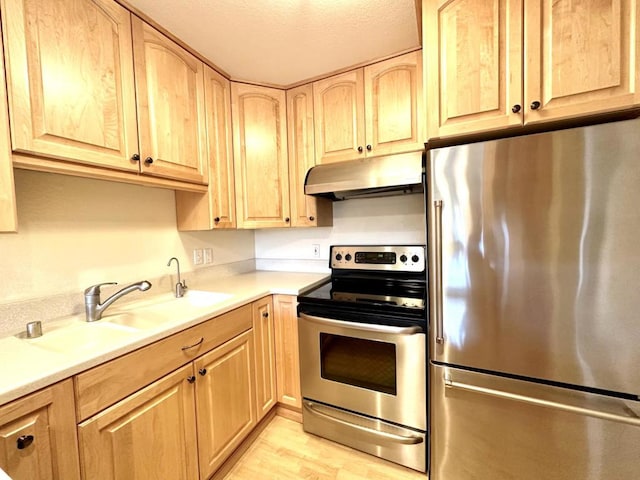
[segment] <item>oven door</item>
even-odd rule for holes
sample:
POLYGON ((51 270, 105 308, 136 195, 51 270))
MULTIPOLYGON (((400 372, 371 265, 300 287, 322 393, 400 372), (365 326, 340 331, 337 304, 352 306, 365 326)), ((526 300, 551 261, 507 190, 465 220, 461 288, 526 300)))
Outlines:
POLYGON ((400 327, 344 321, 310 315, 300 312, 299 317, 299 338, 301 390, 305 399, 319 402, 398 424, 426 432, 426 348, 425 333, 420 326, 400 327))

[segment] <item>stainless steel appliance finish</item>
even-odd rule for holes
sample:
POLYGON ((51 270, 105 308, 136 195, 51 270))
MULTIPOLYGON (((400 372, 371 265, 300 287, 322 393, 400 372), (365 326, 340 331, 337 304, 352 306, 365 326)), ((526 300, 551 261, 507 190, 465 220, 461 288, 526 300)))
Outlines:
POLYGON ((421 471, 426 471, 427 408, 426 403, 426 295, 425 246, 331 246, 332 279, 329 283, 299 297, 298 318, 301 387, 303 399, 303 424, 305 431, 316 434, 421 471))
POLYGON ((640 403, 639 296, 636 291, 640 281, 640 249, 636 248, 640 232, 640 120, 627 121, 446 148, 429 151, 427 169, 431 335, 432 373, 432 480, 503 478, 534 479, 631 479, 640 469, 640 454, 626 444, 638 444, 640 403))
POLYGON ((386 196, 410 193, 423 193, 423 153, 420 151, 388 156, 365 158, 350 161, 318 165, 310 169, 305 180, 305 193, 310 195, 326 197, 335 200, 376 196, 386 196))

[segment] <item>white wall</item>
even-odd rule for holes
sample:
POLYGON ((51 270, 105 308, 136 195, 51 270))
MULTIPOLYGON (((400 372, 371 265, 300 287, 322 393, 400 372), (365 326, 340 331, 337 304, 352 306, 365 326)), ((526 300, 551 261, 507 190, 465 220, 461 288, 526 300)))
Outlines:
POLYGON ((255 236, 257 267, 264 269, 291 270, 303 269, 313 271, 328 271, 329 247, 334 244, 424 244, 426 235, 423 196, 413 194, 400 196, 342 201, 334 203, 334 218, 333 227, 298 229, 257 230, 255 236), (320 244, 320 260, 313 257, 313 244, 320 244))
POLYGON ((62 293, 75 292, 79 294, 88 286, 99 282, 116 281, 121 284, 166 275, 175 271, 175 264, 170 269, 166 264, 171 256, 179 257, 183 271, 192 271, 191 252, 194 248, 209 247, 213 248, 214 266, 254 258, 254 233, 250 231, 227 231, 179 233, 176 228, 174 192, 169 190, 15 169, 15 181, 19 228, 19 234, 0 234, 0 304, 62 293))

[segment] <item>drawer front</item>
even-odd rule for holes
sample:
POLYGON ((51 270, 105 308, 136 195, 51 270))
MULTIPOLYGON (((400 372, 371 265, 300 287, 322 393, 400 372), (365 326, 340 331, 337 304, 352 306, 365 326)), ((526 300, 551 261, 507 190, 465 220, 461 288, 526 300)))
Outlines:
POLYGON ((241 333, 250 329, 252 324, 251 305, 249 304, 178 333, 135 351, 76 375, 74 379, 76 398, 77 420, 82 421, 145 386, 241 333), (192 348, 182 349, 192 345, 192 348))

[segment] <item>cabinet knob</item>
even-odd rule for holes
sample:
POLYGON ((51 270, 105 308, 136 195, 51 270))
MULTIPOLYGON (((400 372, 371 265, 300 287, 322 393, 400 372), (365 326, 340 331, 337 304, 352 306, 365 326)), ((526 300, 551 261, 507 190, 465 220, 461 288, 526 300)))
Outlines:
POLYGON ((314 216, 310 216, 309 219, 310 221, 314 221, 315 219, 315 217, 314 216))
POLYGON ((268 318, 269 317, 269 313, 267 312, 263 312, 262 315, 264 318, 268 318))
POLYGON ((153 163, 153 158, 151 157, 147 157, 144 161, 145 164, 149 165, 153 163))
POLYGON ((517 104, 512 107, 512 112, 515 113, 519 113, 521 110, 521 105, 517 104))
POLYGON ((26 448, 30 446, 33 442, 34 440, 34 436, 32 435, 24 435, 17 438, 17 449, 21 450, 26 448))
POLYGON ((358 150, 359 153, 362 153, 363 152, 363 148, 362 146, 358 146, 357 150, 358 150))
POLYGON ((203 369, 199 369, 198 373, 202 376, 206 375, 207 371, 206 368, 201 368, 203 369))
POLYGON ((131 160, 134 161, 140 161, 140 155, 137 153, 136 153, 132 155, 131 160))
POLYGON ((367 151, 371 151, 372 149, 372 145, 368 144, 366 147, 367 151))
POLYGON ((187 377, 187 381, 192 384, 195 382, 196 378, 196 377, 192 375, 192 376, 187 377))
POLYGON ((533 101, 530 106, 530 107, 532 110, 536 110, 540 108, 541 107, 541 103, 538 101, 533 101))
POLYGON ((214 220, 215 223, 219 223, 220 221, 220 217, 215 217, 214 220))
POLYGON ((285 220, 286 223, 289 223, 290 222, 290 218, 288 217, 286 217, 285 220))

